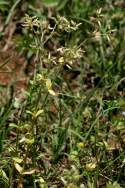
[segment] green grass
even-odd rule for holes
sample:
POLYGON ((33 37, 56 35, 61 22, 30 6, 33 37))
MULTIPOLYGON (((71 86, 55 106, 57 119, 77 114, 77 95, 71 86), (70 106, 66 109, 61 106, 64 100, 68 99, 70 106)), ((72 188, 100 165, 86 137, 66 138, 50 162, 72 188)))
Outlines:
MULTIPOLYGON (((27 67, 33 59, 35 67, 26 90, 20 97, 15 97, 14 89, 13 85, 7 88, 7 101, 0 100, 0 187, 7 188, 22 187, 45 188, 49 187, 82 188, 116 188, 125 187, 124 176, 125 170, 124 166, 125 162, 125 119, 124 112, 125 108, 124 89, 125 54, 124 50, 125 42, 124 29, 125 25, 124 16, 124 1, 88 1, 71 1, 67 0, 63 1, 34 1, 23 2, 19 1, 6 1, 8 2, 0 1, 0 10, 4 25, 1 36, 1 44, 5 43, 6 29, 12 21, 16 23, 16 29, 11 40, 13 41, 17 51, 26 58, 27 67)), ((4 61, 0 67, 4 67, 4 61)))

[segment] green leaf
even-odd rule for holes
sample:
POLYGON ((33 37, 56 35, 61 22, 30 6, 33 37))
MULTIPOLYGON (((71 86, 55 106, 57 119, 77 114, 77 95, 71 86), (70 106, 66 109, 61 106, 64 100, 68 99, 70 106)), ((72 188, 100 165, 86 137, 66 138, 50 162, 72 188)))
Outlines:
POLYGON ((68 1, 69 0, 62 0, 64 1, 60 0, 58 3, 57 11, 58 10, 59 11, 63 9, 66 5, 68 1))
POLYGON ((43 0, 43 4, 48 7, 53 7, 58 5, 59 0, 43 0))
POLYGON ((17 163, 22 163, 23 159, 21 159, 17 157, 13 157, 13 160, 17 163))
POLYGON ((23 171, 23 167, 21 167, 18 163, 14 163, 14 165, 17 171, 18 171, 21 175, 23 171))
POLYGON ((106 184, 106 188, 121 188, 119 184, 115 181, 115 182, 112 183, 110 182, 106 184))
POLYGON ((1 168, 0 173, 0 177, 4 182, 5 183, 8 185, 9 185, 9 179, 6 174, 5 171, 4 172, 1 168))
POLYGON ((10 123, 9 126, 9 127, 14 128, 20 129, 20 127, 14 123, 10 123))

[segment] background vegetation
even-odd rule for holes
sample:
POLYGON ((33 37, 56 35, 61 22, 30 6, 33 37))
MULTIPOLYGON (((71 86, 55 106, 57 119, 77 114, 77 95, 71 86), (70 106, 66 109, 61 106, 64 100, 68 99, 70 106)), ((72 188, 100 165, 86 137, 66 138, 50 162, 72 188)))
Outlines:
POLYGON ((0 187, 5 188, 31 188, 45 188, 49 187, 56 188, 60 187, 71 188, 116 188, 125 187, 125 97, 125 76, 124 78, 125 66, 125 4, 124 0, 87 0, 66 0, 62 1, 58 0, 5 0, 0 0, 0 104, 0 187))

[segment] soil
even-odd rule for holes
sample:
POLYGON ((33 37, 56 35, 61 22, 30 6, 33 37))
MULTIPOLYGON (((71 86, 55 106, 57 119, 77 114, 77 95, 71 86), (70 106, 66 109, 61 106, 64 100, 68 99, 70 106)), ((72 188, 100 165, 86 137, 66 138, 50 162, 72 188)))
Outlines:
POLYGON ((21 56, 13 49, 10 49, 4 52, 0 51, 0 85, 3 86, 7 86, 11 84, 13 84, 18 88, 25 88, 27 84, 28 78, 28 77, 25 73, 25 66, 26 68, 25 58, 21 56))

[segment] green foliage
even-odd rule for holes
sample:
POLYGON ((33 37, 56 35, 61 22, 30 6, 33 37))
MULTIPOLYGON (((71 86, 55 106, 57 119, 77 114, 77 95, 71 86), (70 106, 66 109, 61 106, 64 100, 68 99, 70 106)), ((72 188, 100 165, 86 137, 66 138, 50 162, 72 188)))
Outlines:
MULTIPOLYGON (((0 9, 6 22, 6 28, 11 21, 21 23, 21 28, 17 33, 16 29, 12 38, 17 47, 20 54, 25 57, 28 65, 30 64, 30 60, 34 60, 33 62, 34 68, 26 90, 17 98, 11 86, 9 90, 8 100, 1 105, 0 114, 0 186, 5 187, 39 187, 43 188, 52 187, 59 187, 74 188, 78 187, 93 188, 97 187, 118 188, 125 186, 124 179, 125 154, 124 147, 125 140, 124 136, 125 130, 124 126, 125 122, 124 82, 124 59, 125 55, 124 50, 125 43, 124 36, 124 10, 123 12, 124 1, 86 1, 52 0, 36 1, 12 1, 10 5, 6 2, 0 0, 0 9), (17 17, 20 12, 21 18, 17 17)), ((5 64, 3 62, 0 68, 3 68, 5 64)))
POLYGON ((9 1, 0 0, 0 12, 4 13, 4 12, 8 10, 9 5, 9 1))
POLYGON ((112 182, 114 183, 109 182, 106 187, 109 188, 120 188, 120 185, 116 182, 112 182))

